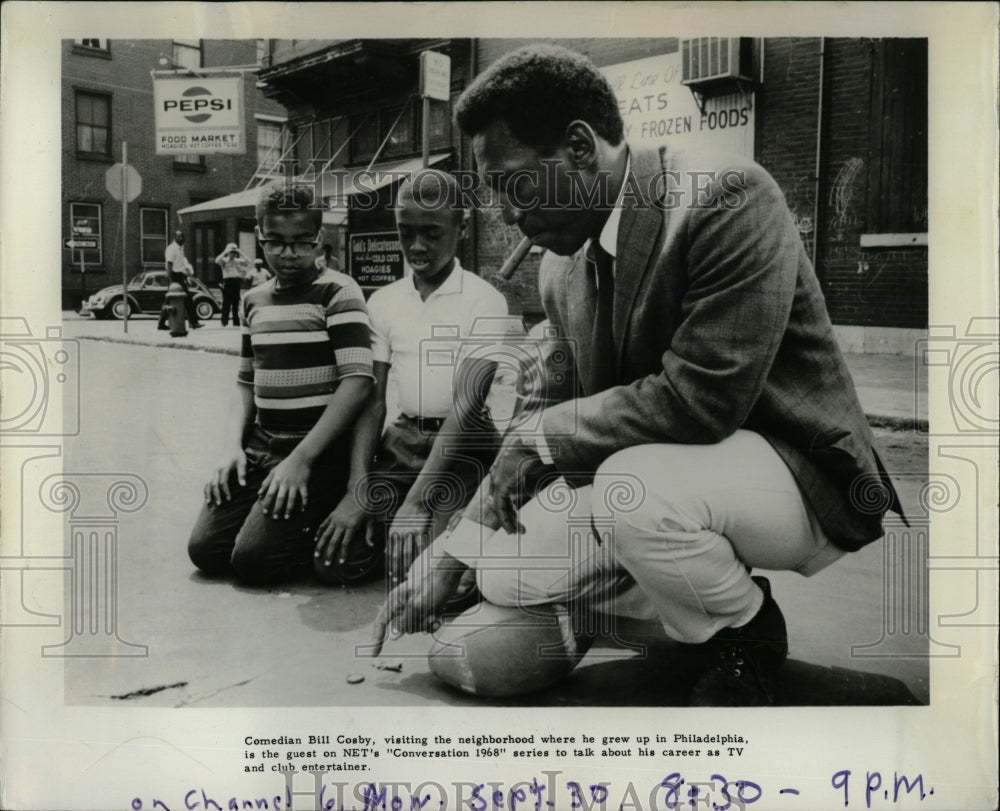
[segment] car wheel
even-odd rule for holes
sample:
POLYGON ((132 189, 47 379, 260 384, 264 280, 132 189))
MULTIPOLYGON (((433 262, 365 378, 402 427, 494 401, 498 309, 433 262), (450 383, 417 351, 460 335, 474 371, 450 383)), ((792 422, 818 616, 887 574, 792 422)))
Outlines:
POLYGON ((196 314, 199 320, 210 320, 214 315, 215 309, 211 302, 204 300, 196 302, 195 308, 196 314))
POLYGON ((132 315, 130 305, 123 299, 120 298, 115 300, 107 307, 106 312, 116 319, 123 320, 128 316, 129 318, 132 315))

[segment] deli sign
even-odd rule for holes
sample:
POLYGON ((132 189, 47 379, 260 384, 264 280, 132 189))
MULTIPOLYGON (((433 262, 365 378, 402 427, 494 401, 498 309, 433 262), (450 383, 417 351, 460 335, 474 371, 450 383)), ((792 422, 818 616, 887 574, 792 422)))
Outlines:
POLYGON ((156 154, 163 155, 220 153, 241 154, 246 152, 242 77, 210 78, 191 77, 187 78, 155 78, 154 86, 156 154))

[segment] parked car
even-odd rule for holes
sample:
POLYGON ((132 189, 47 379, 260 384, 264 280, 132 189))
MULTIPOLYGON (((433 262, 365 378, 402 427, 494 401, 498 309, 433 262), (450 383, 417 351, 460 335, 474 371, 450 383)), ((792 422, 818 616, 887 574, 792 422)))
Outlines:
MULTIPOLYGON (((127 305, 122 293, 122 284, 109 286, 92 294, 82 305, 81 314, 92 314, 96 319, 112 318, 123 319, 128 306, 130 316, 139 313, 160 313, 169 284, 167 271, 163 270, 147 270, 134 275, 127 284, 127 305)), ((197 317, 202 320, 208 320, 221 310, 221 291, 210 288, 197 278, 189 276, 188 281, 195 303, 197 317)))

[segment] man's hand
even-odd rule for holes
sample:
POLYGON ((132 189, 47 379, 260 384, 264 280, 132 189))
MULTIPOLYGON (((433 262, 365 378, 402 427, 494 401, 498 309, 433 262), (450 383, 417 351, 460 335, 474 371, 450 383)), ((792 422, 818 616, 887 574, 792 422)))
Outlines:
POLYGON ((231 499, 229 484, 234 473, 240 486, 246 486, 246 477, 247 459, 244 451, 240 448, 232 454, 231 458, 216 469, 204 487, 204 494, 206 502, 209 506, 223 504, 223 500, 227 501, 231 499))
POLYGON ((324 566, 330 567, 335 560, 341 564, 346 562, 351 547, 363 532, 365 541, 369 547, 374 547, 374 522, 357 502, 352 491, 349 489, 337 506, 323 521, 318 528, 314 556, 321 559, 324 566))
POLYGON ((410 569, 404 582, 391 591, 374 621, 371 656, 379 656, 388 632, 392 631, 392 638, 405 634, 435 631, 440 625, 440 614, 448 600, 454 593, 467 566, 449 555, 436 550, 431 546, 421 554, 410 569))
POLYGON ((429 546, 433 538, 434 517, 431 511, 419 504, 404 503, 397 512, 387 534, 386 562, 392 584, 398 583, 409 569, 418 555, 429 546))
POLYGON ((509 433, 506 438, 489 472, 489 505, 503 529, 510 534, 525 532, 517 517, 518 509, 534 496, 544 475, 550 468, 541 459, 535 448, 524 443, 516 433, 509 433))
POLYGON ((263 511, 265 515, 271 514, 274 518, 290 518, 298 500, 301 509, 306 509, 308 497, 308 482, 312 467, 294 452, 270 471, 258 491, 258 497, 262 502, 263 511))

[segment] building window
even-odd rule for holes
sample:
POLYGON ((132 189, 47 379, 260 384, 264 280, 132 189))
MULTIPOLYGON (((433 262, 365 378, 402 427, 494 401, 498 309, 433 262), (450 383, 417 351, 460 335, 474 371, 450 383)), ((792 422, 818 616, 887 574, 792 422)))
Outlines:
POLYGON ((79 53, 88 53, 92 52, 102 56, 107 56, 110 50, 109 39, 87 38, 73 39, 74 50, 79 53))
POLYGON ((279 161, 288 146, 288 134, 283 122, 264 120, 258 118, 256 122, 257 126, 257 148, 258 174, 268 174, 277 170, 279 161))
POLYGON ((412 100, 403 105, 398 105, 371 112, 364 116, 356 116, 351 119, 351 131, 357 130, 352 140, 351 153, 351 161, 360 161, 372 158, 381 145, 379 159, 416 153, 420 148, 419 116, 412 100))
POLYGON ((167 242, 168 215, 166 209, 146 208, 140 208, 141 251, 142 263, 144 267, 149 266, 163 267, 165 262, 164 258, 167 242))
MULTIPOLYGON (((103 261, 102 246, 102 218, 101 205, 93 203, 75 203, 70 203, 70 235, 74 238, 96 240, 96 248, 83 250, 83 258, 86 265, 101 265, 103 261)), ((71 263, 77 269, 80 261, 80 250, 72 250, 71 263)))
POLYGON ((355 162, 372 158, 380 142, 379 138, 378 117, 377 111, 350 117, 350 131, 354 133, 350 148, 351 160, 355 162))
POLYGON ((411 102, 405 105, 385 109, 380 112, 379 143, 384 145, 381 155, 389 157, 396 156, 413 152, 416 148, 414 135, 416 119, 414 115, 414 106, 411 102))
MULTIPOLYGON (((432 100, 430 104, 429 127, 429 143, 431 149, 445 149, 451 146, 451 128, 450 105, 446 103, 432 100)), ((422 131, 417 136, 418 140, 422 139, 422 131)))
POLYGON ((868 194, 866 221, 870 233, 925 233, 928 229, 927 211, 928 207, 928 141, 927 137, 928 47, 926 39, 887 39, 874 43, 871 82, 872 103, 869 130, 868 194))
POLYGON ((175 65, 192 69, 196 69, 202 67, 202 47, 200 38, 199 39, 173 40, 173 46, 172 57, 175 65))
POLYGON ((204 169, 204 158, 202 155, 193 153, 183 153, 173 155, 173 162, 176 167, 184 169, 192 168, 199 169, 204 169))
POLYGON ((110 128, 111 124, 111 97, 105 94, 76 91, 76 136, 78 152, 110 157, 111 152, 110 128))

